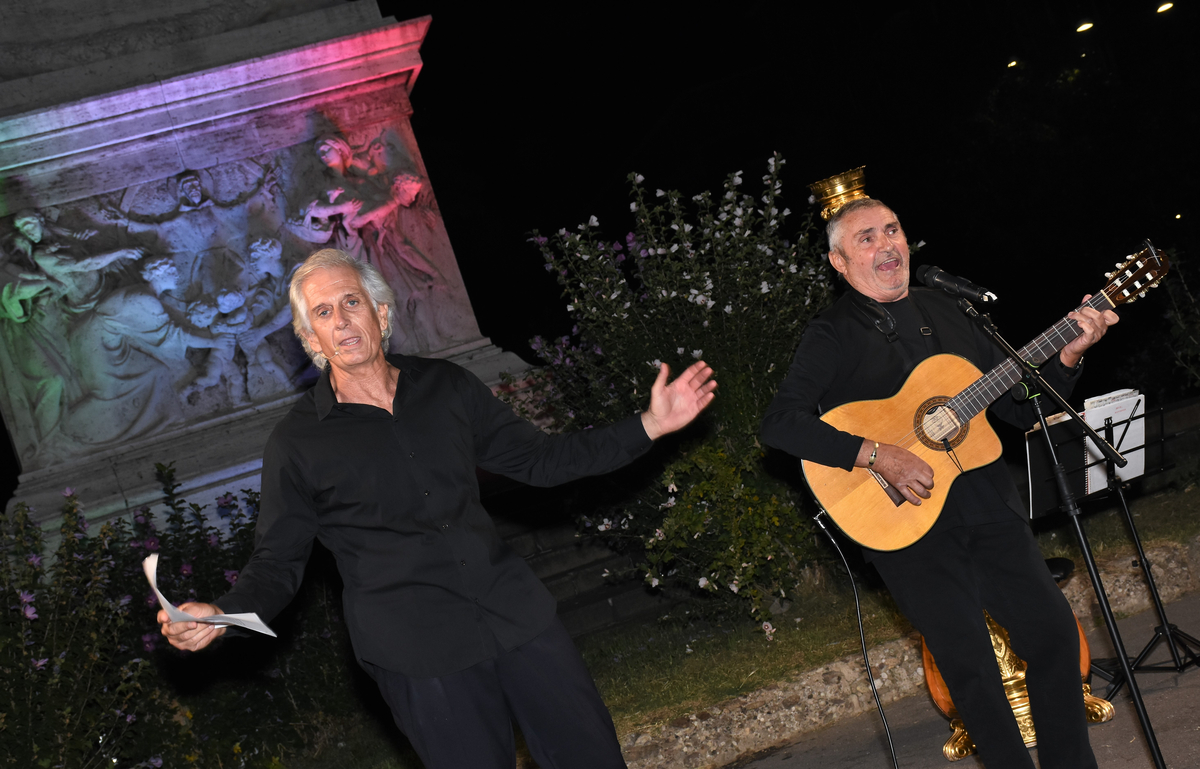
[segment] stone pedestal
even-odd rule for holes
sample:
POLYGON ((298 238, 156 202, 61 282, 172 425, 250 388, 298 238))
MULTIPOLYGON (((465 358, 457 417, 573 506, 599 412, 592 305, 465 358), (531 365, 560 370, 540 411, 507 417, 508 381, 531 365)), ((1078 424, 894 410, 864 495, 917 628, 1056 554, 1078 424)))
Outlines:
POLYGON ((455 359, 494 386, 502 371, 519 372, 525 365, 481 336, 411 127, 409 94, 421 68, 419 50, 430 20, 381 20, 372 3, 341 5, 56 72, 42 72, 0 84, 0 406, 23 469, 16 498, 35 505, 42 520, 53 520, 63 487, 76 487, 92 519, 108 517, 159 498, 153 463, 174 461, 184 496, 205 505, 221 492, 257 487, 261 453, 269 430, 316 375, 293 336, 286 293, 291 270, 320 247, 338 247, 377 265, 398 296, 393 351, 455 359))

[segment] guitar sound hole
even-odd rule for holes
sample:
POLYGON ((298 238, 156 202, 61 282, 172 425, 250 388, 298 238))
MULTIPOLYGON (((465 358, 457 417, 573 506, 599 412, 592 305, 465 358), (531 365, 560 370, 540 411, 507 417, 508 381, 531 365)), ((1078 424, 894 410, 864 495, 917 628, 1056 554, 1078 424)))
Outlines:
POLYGON ((913 426, 914 432, 920 441, 928 448, 939 451, 946 451, 943 440, 948 440, 951 448, 955 448, 963 442, 969 433, 970 422, 961 423, 952 410, 943 406, 951 399, 944 396, 936 396, 923 402, 914 415, 913 426))

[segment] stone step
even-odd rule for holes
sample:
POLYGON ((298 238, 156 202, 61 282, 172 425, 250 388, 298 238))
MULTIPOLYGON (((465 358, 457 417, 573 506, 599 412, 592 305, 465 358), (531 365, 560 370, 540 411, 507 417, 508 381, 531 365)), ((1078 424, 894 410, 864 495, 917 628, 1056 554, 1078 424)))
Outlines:
POLYGON ((484 503, 493 518, 499 534, 514 551, 524 557, 558 602, 558 614, 573 637, 627 622, 657 616, 667 611, 676 603, 662 594, 649 591, 639 577, 630 575, 632 560, 600 543, 579 537, 575 523, 561 515, 562 500, 554 490, 533 489, 491 478, 484 485, 484 503))
POLYGON ((632 579, 614 584, 608 584, 559 603, 558 615, 571 636, 578 636, 612 627, 626 622, 649 619, 667 612, 677 603, 663 592, 650 592, 640 579, 632 579))
POLYGON ((549 575, 539 575, 543 583, 559 603, 584 595, 612 583, 613 579, 629 571, 631 567, 631 560, 628 556, 605 549, 605 557, 600 559, 557 574, 549 575))
POLYGON ((535 525, 503 519, 495 519, 497 529, 502 539, 518 554, 527 559, 543 553, 579 546, 581 541, 574 523, 570 521, 540 525, 535 525))

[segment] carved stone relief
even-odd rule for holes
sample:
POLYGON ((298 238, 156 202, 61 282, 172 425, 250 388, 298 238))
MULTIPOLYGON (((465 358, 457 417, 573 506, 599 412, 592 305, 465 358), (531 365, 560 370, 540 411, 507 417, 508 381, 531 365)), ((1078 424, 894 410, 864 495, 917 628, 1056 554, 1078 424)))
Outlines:
POLYGON ((431 190, 406 121, 341 132, 331 129, 315 139, 276 152, 196 170, 45 209, 21 211, 7 221, 0 249, 0 402, 25 472, 148 437, 171 427, 277 399, 296 391, 316 376, 291 332, 287 288, 293 268, 317 247, 336 246, 378 266, 396 293, 398 330, 391 340, 394 351, 432 353, 479 339, 479 333, 431 190))

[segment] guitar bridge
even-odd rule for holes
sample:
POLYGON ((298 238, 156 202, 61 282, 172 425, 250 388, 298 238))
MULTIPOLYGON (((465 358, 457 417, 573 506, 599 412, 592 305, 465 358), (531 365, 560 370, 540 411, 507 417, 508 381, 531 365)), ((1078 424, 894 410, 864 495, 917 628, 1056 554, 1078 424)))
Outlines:
POLYGON ((875 479, 896 507, 901 506, 906 500, 900 492, 889 484, 879 473, 871 469, 867 468, 867 472, 875 479))

